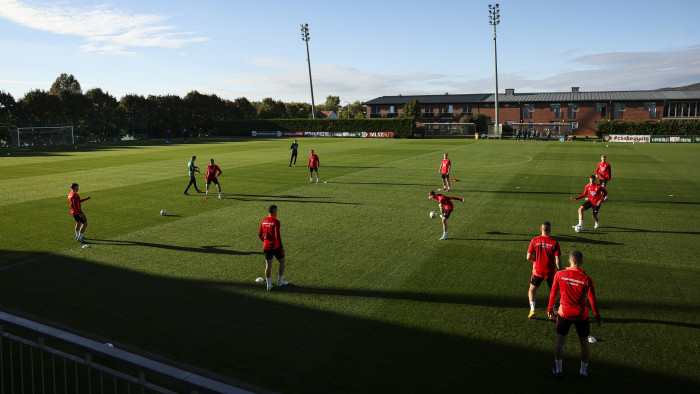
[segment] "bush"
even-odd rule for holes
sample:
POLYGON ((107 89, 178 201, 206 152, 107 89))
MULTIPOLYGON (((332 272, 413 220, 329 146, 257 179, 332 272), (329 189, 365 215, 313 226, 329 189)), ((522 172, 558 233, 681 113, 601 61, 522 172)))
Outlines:
POLYGON ((700 135, 700 123, 696 120, 673 120, 653 121, 649 120, 641 121, 620 121, 604 120, 596 123, 596 134, 600 139, 605 134, 630 135, 700 135))

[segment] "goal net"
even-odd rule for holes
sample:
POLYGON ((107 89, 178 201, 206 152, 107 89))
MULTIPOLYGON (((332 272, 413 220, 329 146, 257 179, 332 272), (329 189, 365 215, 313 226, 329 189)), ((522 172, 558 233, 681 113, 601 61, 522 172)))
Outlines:
POLYGON ((512 123, 513 133, 511 137, 513 138, 541 140, 557 139, 561 136, 565 136, 571 133, 572 129, 570 123, 512 123))
POLYGON ((424 123, 425 129, 425 138, 474 138, 476 131, 476 124, 472 123, 424 123))
POLYGON ((75 139, 73 126, 55 126, 53 127, 18 127, 16 130, 16 140, 14 145, 18 147, 30 147, 75 144, 75 139))

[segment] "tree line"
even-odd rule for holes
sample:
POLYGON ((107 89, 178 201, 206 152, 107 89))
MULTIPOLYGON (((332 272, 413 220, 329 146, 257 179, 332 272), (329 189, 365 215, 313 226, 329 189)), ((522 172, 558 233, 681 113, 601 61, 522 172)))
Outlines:
MULTIPOLYGON (((214 129, 217 121, 287 118, 312 118, 311 104, 295 102, 288 103, 270 98, 251 102, 243 96, 232 101, 221 98, 214 94, 203 94, 194 90, 182 97, 175 95, 151 96, 128 94, 118 99, 99 88, 92 88, 83 93, 81 86, 75 77, 64 73, 57 78, 48 91, 39 89, 28 92, 22 98, 16 99, 9 93, 0 90, 0 125, 9 130, 19 127, 62 126, 72 125, 76 134, 90 141, 106 141, 119 140, 125 137, 146 138, 163 137, 168 129, 175 133, 187 128, 190 135, 209 135, 214 129)), ((328 96, 324 104, 316 106, 317 111, 333 111, 341 118, 364 118, 364 106, 358 101, 342 106, 338 96, 328 96)))

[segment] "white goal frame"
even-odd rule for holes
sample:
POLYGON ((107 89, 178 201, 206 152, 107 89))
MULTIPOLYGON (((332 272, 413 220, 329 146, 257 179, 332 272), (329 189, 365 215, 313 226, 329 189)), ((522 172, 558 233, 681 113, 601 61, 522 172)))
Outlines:
POLYGON ((476 132, 476 123, 424 123, 425 131, 424 138, 475 138, 476 132), (454 130, 458 127, 464 126, 467 127, 467 131, 473 131, 472 134, 465 133, 464 135, 429 135, 428 131, 430 130, 433 131, 435 126, 449 130, 454 130))
POLYGON ((71 135, 71 144, 75 144, 74 127, 72 126, 45 126, 43 127, 19 127, 16 129, 17 137, 17 147, 20 148, 21 146, 20 133, 25 130, 30 130, 36 133, 49 133, 53 131, 59 131, 66 130, 70 129, 71 135))

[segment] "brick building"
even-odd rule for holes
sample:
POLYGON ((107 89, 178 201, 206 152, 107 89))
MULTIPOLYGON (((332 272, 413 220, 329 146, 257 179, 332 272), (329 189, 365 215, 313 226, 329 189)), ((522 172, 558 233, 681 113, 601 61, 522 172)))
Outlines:
MULTIPOLYGON (((569 124, 574 135, 594 135, 596 122, 603 120, 633 120, 700 119, 700 90, 680 91, 670 90, 581 92, 578 87, 573 87, 570 92, 530 93, 516 93, 514 89, 506 89, 504 94, 498 93, 500 124, 525 123, 564 123, 569 124)), ((489 121, 495 121, 494 94, 447 94, 442 95, 392 96, 383 96, 363 103, 366 107, 366 117, 371 118, 389 118, 402 116, 403 105, 415 99, 419 100, 421 107, 421 115, 418 120, 419 125, 423 123, 456 123, 464 114, 483 113, 489 121)))

